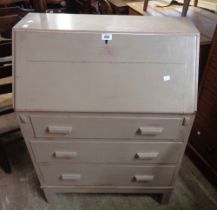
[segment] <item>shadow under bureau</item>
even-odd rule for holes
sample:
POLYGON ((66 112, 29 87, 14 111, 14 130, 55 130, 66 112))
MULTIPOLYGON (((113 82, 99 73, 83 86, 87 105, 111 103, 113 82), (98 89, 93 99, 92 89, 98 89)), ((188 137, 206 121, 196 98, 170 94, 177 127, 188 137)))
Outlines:
POLYGON ((185 148, 196 110, 197 92, 199 34, 196 28, 184 18, 111 16, 52 14, 39 14, 35 13, 28 15, 13 28, 14 46, 14 106, 18 116, 20 126, 42 188, 48 200, 53 200, 55 193, 71 192, 82 193, 149 193, 161 194, 161 203, 167 203, 174 188, 175 181, 185 148))

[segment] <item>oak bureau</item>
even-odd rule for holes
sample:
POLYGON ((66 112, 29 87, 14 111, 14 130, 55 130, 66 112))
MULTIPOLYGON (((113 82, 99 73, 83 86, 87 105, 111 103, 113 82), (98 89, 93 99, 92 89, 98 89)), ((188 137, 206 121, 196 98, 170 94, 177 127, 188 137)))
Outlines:
POLYGON ((13 28, 14 82, 14 107, 17 113, 22 132, 42 188, 48 201, 54 200, 55 193, 148 193, 161 194, 161 203, 167 203, 174 188, 176 178, 192 125, 197 105, 197 92, 199 33, 195 27, 184 18, 177 18, 122 16, 75 15, 65 14, 43 14, 31 13, 24 18, 13 28))

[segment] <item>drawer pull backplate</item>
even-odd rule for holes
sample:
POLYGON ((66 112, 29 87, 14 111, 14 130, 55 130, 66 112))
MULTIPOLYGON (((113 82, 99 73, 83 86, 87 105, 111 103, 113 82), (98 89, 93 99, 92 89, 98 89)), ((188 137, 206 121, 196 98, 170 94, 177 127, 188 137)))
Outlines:
POLYGON ((154 180, 154 176, 152 175, 136 175, 132 178, 135 178, 133 180, 137 182, 149 182, 154 180))
POLYGON ((157 152, 138 152, 137 154, 136 152, 135 158, 139 160, 151 160, 158 157, 159 153, 157 152))
POLYGON ((81 176, 80 174, 62 174, 60 177, 61 180, 70 181, 76 181, 80 180, 81 176))
POLYGON ((72 131, 72 127, 70 126, 63 126, 49 125, 47 128, 47 132, 50 134, 58 134, 69 135, 72 131))
POLYGON ((158 127, 148 126, 146 127, 140 127, 137 132, 139 135, 158 135, 162 133, 163 131, 163 127, 158 127))
POLYGON ((56 158, 71 159, 77 156, 77 152, 65 151, 56 151, 53 153, 53 157, 56 158))

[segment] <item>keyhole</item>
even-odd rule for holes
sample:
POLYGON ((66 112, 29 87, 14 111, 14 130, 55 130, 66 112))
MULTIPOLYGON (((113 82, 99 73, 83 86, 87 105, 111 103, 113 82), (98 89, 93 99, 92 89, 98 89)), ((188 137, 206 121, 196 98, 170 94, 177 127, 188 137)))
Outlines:
POLYGON ((108 44, 108 40, 105 40, 105 44, 108 44))

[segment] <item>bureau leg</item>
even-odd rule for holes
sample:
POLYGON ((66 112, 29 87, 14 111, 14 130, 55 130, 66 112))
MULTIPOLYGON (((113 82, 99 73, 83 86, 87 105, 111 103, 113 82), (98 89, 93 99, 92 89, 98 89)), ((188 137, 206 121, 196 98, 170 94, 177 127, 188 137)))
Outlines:
POLYGON ((53 203, 55 200, 56 196, 54 192, 52 190, 48 189, 43 189, 46 200, 48 203, 53 203))
POLYGON ((162 194, 160 201, 161 204, 168 204, 170 200, 172 193, 172 189, 171 191, 165 192, 162 194))

